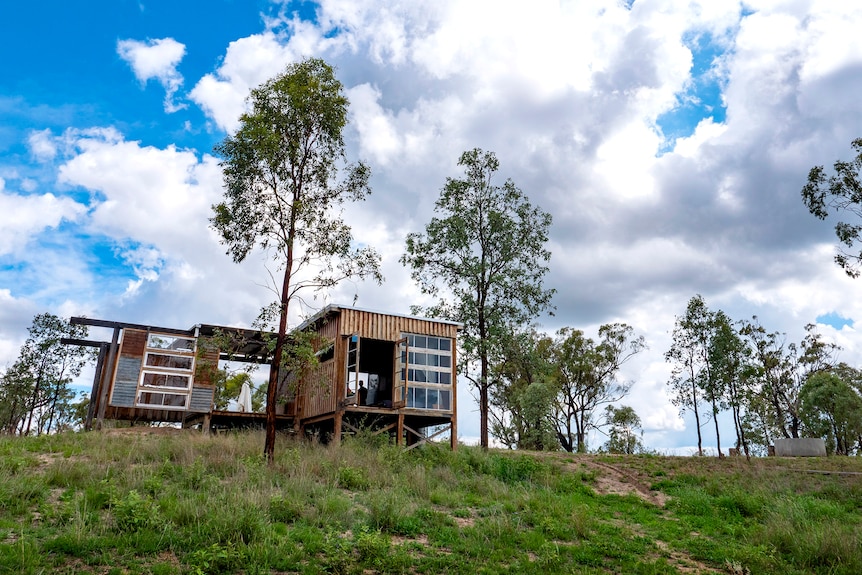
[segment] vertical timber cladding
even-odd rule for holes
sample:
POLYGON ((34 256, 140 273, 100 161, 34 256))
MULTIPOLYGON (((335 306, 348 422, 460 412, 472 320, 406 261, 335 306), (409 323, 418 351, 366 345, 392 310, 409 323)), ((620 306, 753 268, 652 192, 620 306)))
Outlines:
POLYGON ((134 407, 138 381, 140 374, 148 334, 147 330, 123 329, 122 338, 115 376, 112 383, 110 405, 120 407, 134 407))
POLYGON ((408 333, 452 338, 454 340, 457 336, 457 325, 450 323, 439 322, 428 319, 390 315, 360 310, 341 308, 341 335, 359 334, 360 338, 368 338, 394 342, 402 338, 402 333, 408 333))
POLYGON ((333 358, 322 364, 305 384, 309 387, 304 392, 305 400, 301 406, 301 413, 296 414, 300 417, 312 417, 323 414, 335 412, 338 404, 343 398, 343 391, 338 383, 341 379, 341 370, 339 366, 343 365, 344 358, 339 326, 340 314, 322 318, 321 323, 317 324, 316 332, 334 344, 333 358))

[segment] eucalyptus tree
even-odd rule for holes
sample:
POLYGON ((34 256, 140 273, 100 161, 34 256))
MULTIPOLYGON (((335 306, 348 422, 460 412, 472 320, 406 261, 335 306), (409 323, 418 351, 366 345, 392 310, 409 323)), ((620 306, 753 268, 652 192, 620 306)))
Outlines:
POLYGON ((813 323, 805 326, 806 335, 800 343, 787 343, 785 334, 777 332, 768 333, 755 316, 751 321, 743 322, 740 332, 751 345, 756 389, 752 401, 754 409, 762 415, 768 443, 770 433, 785 438, 798 438, 802 429, 802 421, 800 415, 800 391, 810 376, 818 372, 830 370, 835 362, 835 355, 840 348, 832 343, 825 342, 813 323))
POLYGON ((599 341, 586 337, 583 331, 570 328, 562 328, 557 333, 554 349, 554 359, 557 376, 558 394, 552 417, 562 448, 570 452, 587 452, 586 438, 589 431, 599 425, 594 418, 597 408, 615 402, 627 395, 632 383, 618 380, 618 375, 622 366, 637 354, 647 348, 643 336, 636 336, 632 327, 622 323, 601 325, 598 331, 599 341))
POLYGON ((851 144, 856 156, 849 161, 836 161, 833 166, 834 174, 827 176, 824 166, 815 166, 809 171, 808 180, 801 192, 803 201, 813 215, 822 220, 828 216, 831 210, 838 212, 849 212, 854 221, 849 222, 839 221, 834 228, 839 241, 838 252, 835 257, 835 262, 850 276, 855 278, 859 276, 862 263, 862 250, 858 246, 862 238, 862 225, 859 221, 862 216, 862 144, 862 138, 857 138, 851 144))
POLYGON ((750 361, 751 350, 732 323, 729 317, 721 310, 715 314, 708 351, 714 380, 712 388, 722 393, 722 403, 731 409, 736 437, 736 449, 744 451, 746 457, 750 457, 750 438, 746 436, 746 408, 749 404, 754 371, 750 361))
POLYGON ((0 377, 0 428, 8 433, 24 435, 50 433, 69 420, 73 409, 71 402, 75 395, 68 385, 81 373, 84 366, 94 358, 91 348, 63 345, 62 338, 86 339, 88 327, 75 325, 53 314, 45 313, 35 316, 28 330, 28 337, 22 347, 16 360, 0 377))
POLYGON ((441 317, 463 323, 459 369, 478 392, 480 412, 480 440, 482 447, 488 448, 489 422, 490 359, 495 345, 512 325, 529 325, 539 314, 550 309, 554 290, 542 287, 551 253, 546 247, 552 216, 531 203, 525 194, 509 178, 500 186, 493 182, 500 163, 494 154, 477 148, 463 153, 458 163, 465 171, 463 178, 448 178, 435 205, 435 215, 421 233, 409 233, 405 251, 400 260, 410 271, 422 292, 437 299, 436 303, 418 311, 432 317, 441 317), (473 368, 478 363, 478 375, 473 368))
POLYGON ((862 396, 847 382, 834 372, 821 371, 811 375, 803 386, 800 392, 800 416, 808 433, 814 436, 825 438, 829 451, 841 455, 850 455, 857 448, 857 444, 862 433, 862 396))
POLYGON ((709 343, 712 324, 712 314, 707 307, 703 297, 698 294, 690 299, 687 305, 686 312, 682 317, 677 317, 672 335, 673 341, 671 348, 665 354, 665 359, 673 364, 669 385, 673 394, 671 402, 680 409, 680 414, 690 409, 694 414, 698 440, 698 455, 703 455, 700 406, 704 399, 701 393, 702 383, 705 378, 709 380, 709 343))
POLYGON ((553 361, 553 339, 532 328, 505 334, 496 349, 495 356, 491 363, 489 403, 490 433, 499 441, 510 448, 538 450, 554 450, 559 449, 556 433, 552 426, 550 415, 557 392, 557 385, 554 375, 555 367, 553 361))
POLYGON ((248 100, 250 110, 240 117, 240 128, 214 148, 223 161, 224 200, 213 207, 215 214, 210 221, 235 262, 242 262, 256 247, 269 252, 282 274, 280 286, 276 284, 278 325, 267 391, 265 456, 271 462, 274 454, 276 397, 279 370, 284 360, 290 302, 304 289, 320 290, 330 288, 346 278, 372 278, 381 283, 379 255, 370 247, 358 248, 354 246, 351 228, 341 219, 344 202, 364 200, 370 192, 368 167, 361 163, 345 165, 343 131, 347 123, 348 101, 332 67, 320 59, 312 58, 288 65, 285 71, 252 90, 248 100), (346 173, 339 179, 341 169, 346 173))
POLYGON ((623 405, 618 407, 608 405, 605 409, 605 422, 609 427, 608 440, 605 445, 605 449, 610 453, 631 454, 642 452, 644 448, 641 438, 643 433, 640 418, 632 407, 623 405))

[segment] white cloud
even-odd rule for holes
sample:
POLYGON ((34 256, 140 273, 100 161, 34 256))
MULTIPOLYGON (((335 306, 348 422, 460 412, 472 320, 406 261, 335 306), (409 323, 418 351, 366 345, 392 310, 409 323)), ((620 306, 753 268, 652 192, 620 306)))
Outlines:
MULTIPOLYGON (((696 292, 737 319, 760 315, 765 327, 799 341, 804 324, 831 310, 858 321, 862 314, 854 283, 833 266, 831 226, 808 215, 798 196, 809 167, 846 157, 862 122, 856 96, 862 89, 861 9, 827 1, 797 2, 759 1, 737 1, 637 0, 629 11, 617 0, 565 3, 546 0, 525 7, 517 2, 322 0, 313 23, 290 17, 268 20, 266 30, 230 43, 218 68, 198 80, 189 95, 218 130, 234 131, 250 90, 303 56, 321 56, 336 66, 351 101, 351 122, 346 133, 349 158, 365 158, 372 166, 374 194, 364 204, 345 209, 358 240, 380 249, 387 284, 345 284, 329 294, 330 301, 345 302, 358 292, 360 305, 399 312, 424 301, 398 260, 406 233, 421 229, 446 178, 462 174, 455 162, 462 151, 476 146, 495 151, 501 162, 500 181, 508 177, 555 217, 550 239, 554 253, 547 285, 558 289, 556 317, 546 319, 548 329, 569 325, 593 333, 600 323, 624 320, 646 336, 650 349, 626 366, 624 377, 636 381, 628 402, 637 410, 658 448, 693 444, 691 421, 679 417, 664 391, 670 368, 664 361, 675 317, 696 292), (691 95, 692 46, 705 34, 719 50, 714 68, 727 116, 723 122, 693 117, 690 134, 658 158, 657 119, 691 95)), ((104 239, 128 273, 113 280, 110 295, 97 294, 95 278, 74 276, 81 263, 64 252, 42 258, 62 274, 64 287, 84 307, 109 318, 182 326, 199 321, 246 325, 269 295, 266 255, 256 254, 241 266, 232 263, 207 225, 211 205, 221 197, 221 175, 215 159, 194 151, 127 140, 116 128, 67 131, 59 139, 38 130, 29 136, 30 155, 44 162, 59 161, 58 184, 91 192, 89 211, 60 197, 2 193, 6 214, 24 204, 31 223, 19 224, 17 245, 76 213, 87 233, 104 239)), ((177 70, 185 47, 168 39, 150 42, 124 41, 121 52, 141 82, 158 79, 172 98, 183 84, 177 70)), ((862 338, 853 328, 823 332, 846 347, 845 361, 862 364, 862 338)), ((464 398, 460 430, 466 437, 477 434, 474 406, 464 398)), ((3 173, 8 183, 26 191, 24 177, 3 173)), ((58 292, 43 287, 45 297, 65 301, 58 292)))
POLYGON ((31 132, 28 138, 28 145, 31 153, 39 162, 45 162, 53 160, 57 153, 57 148, 52 133, 48 128, 44 130, 31 132))
POLYGON ((166 112, 172 113, 184 108, 186 104, 177 104, 174 100, 174 96, 183 83, 183 78, 177 69, 185 54, 185 45, 171 38, 163 38, 144 41, 132 40, 117 40, 117 54, 130 65, 137 79, 143 84, 152 79, 156 79, 166 91, 164 106, 166 112))
POLYGON ((58 197, 51 193, 41 195, 6 193, 0 185, 0 228, 3 232, 0 236, 0 255, 11 254, 22 249, 41 232, 47 228, 55 228, 65 221, 77 221, 86 211, 86 207, 70 199, 58 197))

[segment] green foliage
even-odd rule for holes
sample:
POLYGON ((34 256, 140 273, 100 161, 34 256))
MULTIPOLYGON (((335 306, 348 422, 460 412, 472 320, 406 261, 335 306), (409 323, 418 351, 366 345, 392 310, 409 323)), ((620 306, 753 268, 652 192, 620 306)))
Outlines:
POLYGON ((829 452, 848 456, 857 449, 857 443, 862 434, 862 396, 848 383, 834 373, 820 372, 810 376, 800 392, 800 416, 809 434, 814 437, 821 437, 825 439, 829 452))
POLYGON ((529 456, 518 456, 514 457, 493 455, 489 459, 489 470, 491 475, 503 483, 510 485, 532 481, 536 476, 545 470, 542 464, 534 458, 529 456))
POLYGON ((217 575, 223 573, 233 573, 237 567, 241 564, 240 555, 232 545, 223 545, 216 543, 212 543, 209 547, 198 549, 190 553, 187 558, 187 562, 190 568, 188 572, 192 575, 217 575))
POLYGON ((811 213, 821 220, 825 220, 831 211, 848 213, 856 221, 846 222, 838 222, 835 227, 835 232, 839 242, 839 251, 835 258, 836 263, 850 276, 855 278, 859 276, 862 259, 862 251, 856 254, 854 246, 860 241, 861 226, 858 220, 862 214, 862 179, 859 174, 862 169, 862 138, 853 140, 851 146, 856 156, 849 161, 836 161, 833 166, 834 174, 827 176, 824 166, 815 166, 810 170, 807 182, 801 192, 803 201, 811 213))
POLYGON ((412 233, 407 236, 405 252, 400 262, 411 269, 411 276, 423 292, 439 299, 437 303, 421 311, 430 317, 442 317, 465 324, 460 336, 460 371, 479 391, 481 446, 488 448, 490 375, 489 361, 497 341, 515 325, 529 324, 536 316, 550 308, 554 290, 543 289, 542 283, 551 254, 546 245, 552 219, 550 214, 531 204, 526 195, 509 179, 499 186, 491 182, 500 166, 495 154, 477 148, 463 153, 458 163, 465 170, 464 179, 448 178, 435 205, 435 215, 426 226, 424 233, 412 233), (477 363, 479 375, 473 375, 467 367, 477 363))
POLYGON ((642 432, 640 418, 631 406, 621 406, 617 408, 607 405, 606 412, 606 420, 610 428, 608 441, 605 446, 606 450, 611 453, 634 454, 643 451, 643 446, 637 431, 642 432))
POLYGON ((369 489, 370 483, 366 475, 365 470, 361 468, 345 467, 338 468, 337 479, 338 485, 343 488, 354 491, 364 491, 369 489))
POLYGON ((35 316, 28 330, 29 336, 22 347, 16 360, 0 377, 0 431, 10 434, 31 435, 47 434, 60 430, 68 430, 83 423, 80 402, 74 404, 75 394, 67 385, 80 374, 83 367, 95 357, 92 348, 61 344, 61 338, 85 339, 88 332, 87 326, 77 326, 52 314, 44 313, 35 316))
POLYGON ((111 511, 118 529, 124 532, 135 532, 147 528, 158 527, 160 522, 158 508, 152 499, 142 495, 136 490, 131 490, 124 497, 114 499, 111 504, 111 511))
MULTIPOLYGON (((279 373, 283 360, 292 354, 285 352, 289 303, 304 289, 328 289, 349 278, 382 280, 379 254, 371 247, 355 247, 350 226, 343 222, 341 206, 347 201, 362 201, 369 195, 370 170, 362 163, 346 167, 346 176, 339 182, 338 169, 344 158, 343 130, 347 123, 348 101, 332 67, 322 60, 310 58, 289 65, 284 72, 253 89, 249 98, 250 110, 240 117, 240 128, 214 148, 220 157, 225 191, 223 201, 213 206, 214 214, 210 221, 235 262, 242 262, 255 247, 269 252, 283 271, 283 280, 272 287, 278 295, 276 305, 278 325, 267 395, 267 414, 274 414, 279 373)), ((267 427, 265 452, 270 463, 274 459, 275 427, 267 427)))

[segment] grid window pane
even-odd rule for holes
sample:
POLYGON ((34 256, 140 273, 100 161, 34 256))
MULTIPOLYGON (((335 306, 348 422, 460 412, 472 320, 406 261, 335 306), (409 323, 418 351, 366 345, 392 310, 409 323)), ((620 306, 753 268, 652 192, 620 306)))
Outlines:
POLYGON ((152 353, 146 355, 146 366, 159 367, 173 369, 191 370, 193 365, 193 358, 189 356, 180 356, 152 353))
POLYGON ((439 350, 444 351, 451 351, 451 340, 447 338, 439 338, 439 350))
POLYGON ((185 353, 189 353, 194 351, 195 342, 194 339, 174 336, 155 334, 149 334, 147 345, 151 348, 175 351, 185 353))
POLYGON ((427 405, 428 409, 439 409, 439 401, 438 390, 434 389, 428 389, 426 393, 426 397, 427 405))
POLYGON ((450 391, 441 390, 439 393, 440 400, 439 405, 439 409, 444 410, 450 410, 450 391))
POLYGON ((424 409, 426 406, 426 389, 419 387, 415 389, 414 406, 417 408, 424 409))
POLYGON ((188 389, 190 380, 189 376, 183 375, 177 375, 157 373, 145 372, 143 375, 142 385, 150 387, 167 387, 183 389, 188 389))

